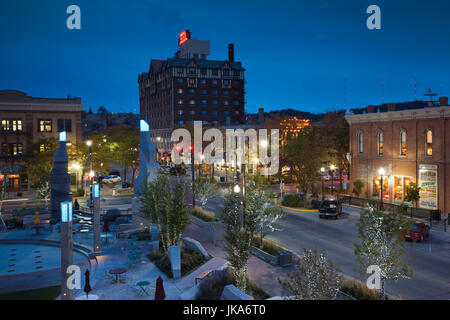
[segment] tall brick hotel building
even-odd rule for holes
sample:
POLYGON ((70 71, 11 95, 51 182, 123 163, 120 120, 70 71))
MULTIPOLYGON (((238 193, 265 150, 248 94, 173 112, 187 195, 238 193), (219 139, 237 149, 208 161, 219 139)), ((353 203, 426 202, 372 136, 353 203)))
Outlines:
POLYGON ((447 97, 441 97, 438 102, 417 101, 409 103, 393 104, 386 104, 376 107, 371 105, 357 113, 345 116, 350 126, 351 183, 360 178, 364 183, 364 197, 380 199, 380 176, 378 171, 382 167, 385 171, 383 178, 383 198, 385 202, 397 204, 404 200, 406 193, 406 185, 412 182, 416 183, 421 188, 418 206, 425 209, 440 210, 441 216, 448 216, 450 209, 450 110, 447 97))
POLYGON ((234 60, 234 44, 228 44, 228 60, 207 60, 210 50, 210 42, 191 39, 190 31, 186 30, 179 35, 179 48, 174 57, 163 60, 151 60, 148 72, 141 73, 138 77, 140 106, 140 116, 150 124, 152 141, 162 157, 168 156, 171 149, 170 138, 172 131, 176 128, 191 125, 194 120, 201 121, 205 124, 215 126, 243 124, 245 118, 244 111, 244 83, 244 74, 245 70, 240 62, 234 60))

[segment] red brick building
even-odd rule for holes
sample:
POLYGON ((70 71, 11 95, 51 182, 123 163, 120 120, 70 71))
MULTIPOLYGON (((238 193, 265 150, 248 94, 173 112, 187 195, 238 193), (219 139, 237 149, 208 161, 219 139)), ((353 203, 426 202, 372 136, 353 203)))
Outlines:
POLYGON ((149 71, 138 76, 140 105, 140 116, 150 124, 152 142, 160 153, 171 151, 170 137, 172 132, 175 128, 192 125, 195 120, 214 126, 242 124, 244 120, 244 74, 245 70, 240 62, 234 61, 234 47, 231 43, 228 48, 228 60, 208 60, 209 48, 209 41, 191 40, 190 33, 183 32, 180 36, 179 43, 180 47, 173 58, 169 58, 165 60, 151 60, 149 71))
POLYGON ((450 110, 447 97, 441 97, 438 103, 434 103, 419 101, 411 103, 391 104, 375 107, 370 105, 358 114, 345 115, 350 127, 351 186, 356 179, 361 179, 364 183, 363 197, 380 199, 380 176, 378 172, 379 168, 383 168, 385 172, 383 179, 383 200, 388 203, 400 203, 404 200, 406 192, 406 185, 412 182, 416 183, 421 189, 418 207, 430 209, 440 210, 442 216, 447 216, 450 211, 450 110))

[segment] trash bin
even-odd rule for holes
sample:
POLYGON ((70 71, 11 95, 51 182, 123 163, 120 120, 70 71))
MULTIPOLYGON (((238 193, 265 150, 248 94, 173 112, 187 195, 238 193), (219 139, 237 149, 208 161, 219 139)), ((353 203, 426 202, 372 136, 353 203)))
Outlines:
POLYGON ((225 177, 221 176, 220 178, 220 182, 225 182, 225 177))
POLYGON ((122 182, 122 188, 126 188, 126 182, 124 182, 126 181, 122 182))
POLYGON ((287 267, 292 265, 292 252, 285 250, 284 250, 280 252, 279 259, 279 263, 281 267, 287 267))

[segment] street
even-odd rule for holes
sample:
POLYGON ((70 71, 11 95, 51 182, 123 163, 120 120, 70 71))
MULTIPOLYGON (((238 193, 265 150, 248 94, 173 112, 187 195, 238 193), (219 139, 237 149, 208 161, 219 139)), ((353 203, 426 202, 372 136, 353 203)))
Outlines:
MULTIPOLYGON (((344 214, 337 220, 319 219, 317 212, 283 209, 289 214, 280 221, 282 230, 267 236, 267 238, 277 242, 298 255, 302 254, 303 248, 323 250, 343 274, 359 279, 364 282, 368 276, 363 279, 359 272, 359 266, 355 259, 353 243, 358 242, 358 232, 356 224, 360 218, 354 215, 344 214)), ((405 261, 414 271, 413 279, 403 279, 396 282, 388 281, 386 287, 386 292, 391 295, 400 296, 406 299, 450 299, 450 235, 439 232, 432 231, 431 237, 427 239, 422 243, 418 243, 411 247, 409 242, 405 244, 406 248, 405 261)))

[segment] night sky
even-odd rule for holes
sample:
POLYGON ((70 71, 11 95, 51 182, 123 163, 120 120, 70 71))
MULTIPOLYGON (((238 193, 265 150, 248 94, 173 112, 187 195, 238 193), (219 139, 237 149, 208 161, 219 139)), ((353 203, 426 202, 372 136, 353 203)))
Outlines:
POLYGON ((0 89, 16 89, 37 97, 64 97, 68 94, 82 97, 82 102, 95 110, 102 105, 111 111, 139 112, 137 77, 139 73, 148 71, 150 59, 164 59, 173 55, 177 49, 177 36, 183 29, 190 29, 193 39, 211 40, 211 59, 227 59, 227 43, 235 43, 235 59, 242 62, 246 70, 246 112, 256 112, 259 106, 269 110, 291 108, 314 112, 378 104, 389 101, 396 102, 414 100, 414 74, 417 74, 418 98, 422 98, 426 88, 430 88, 437 93, 450 94, 450 1, 372 0, 337 1, 269 0, 148 1, 142 0, 113 1, 85 0, 0 0, 0 89), (81 7, 81 30, 67 30, 66 25, 66 9, 71 3, 81 7), (366 26, 366 9, 371 3, 381 7, 381 30, 368 30, 366 26))

